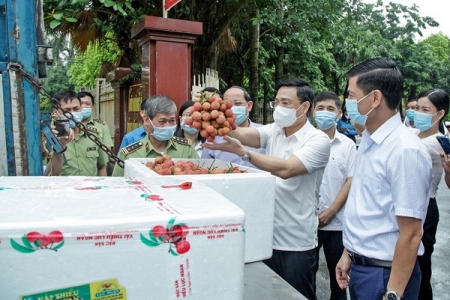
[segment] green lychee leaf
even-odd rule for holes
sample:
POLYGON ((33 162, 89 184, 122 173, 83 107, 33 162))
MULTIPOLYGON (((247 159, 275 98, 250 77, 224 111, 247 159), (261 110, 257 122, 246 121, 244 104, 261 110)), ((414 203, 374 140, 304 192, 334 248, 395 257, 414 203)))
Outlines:
POLYGON ((179 254, 171 248, 170 248, 169 252, 174 256, 179 256, 179 254))
POLYGON ((171 218, 168 223, 167 226, 167 230, 168 230, 173 226, 175 222, 176 216, 172 218, 171 218))
POLYGON ((52 249, 57 250, 64 246, 65 241, 64 240, 61 242, 52 249))
POLYGON ((23 253, 32 253, 36 251, 33 249, 28 248, 21 245, 16 242, 12 239, 10 239, 11 246, 17 251, 23 253))
POLYGON ((145 238, 142 234, 141 232, 140 237, 141 241, 146 245, 150 247, 154 247, 159 246, 159 243, 156 243, 152 241, 145 238))
MULTIPOLYGON (((149 234, 150 240, 155 243, 161 244, 160 243, 160 242, 155 236, 152 229, 151 231, 150 229, 149 234)), ((164 240, 164 237, 163 238, 164 240)))
POLYGON ((26 248, 30 248, 30 249, 34 248, 28 240, 25 235, 22 237, 22 242, 26 248))

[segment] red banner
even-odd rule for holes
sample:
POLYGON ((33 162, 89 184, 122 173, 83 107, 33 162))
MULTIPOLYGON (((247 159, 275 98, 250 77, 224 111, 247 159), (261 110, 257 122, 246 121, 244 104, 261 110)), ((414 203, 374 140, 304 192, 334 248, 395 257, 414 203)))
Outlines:
POLYGON ((169 10, 179 2, 182 0, 165 0, 164 8, 167 12, 169 10))

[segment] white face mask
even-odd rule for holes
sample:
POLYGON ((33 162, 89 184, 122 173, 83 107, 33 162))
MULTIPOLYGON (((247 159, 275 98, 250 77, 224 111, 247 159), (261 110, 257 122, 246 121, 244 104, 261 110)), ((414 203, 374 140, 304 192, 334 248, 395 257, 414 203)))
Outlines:
POLYGON ((299 108, 295 109, 283 107, 279 105, 275 108, 275 110, 273 114, 273 118, 277 126, 281 128, 289 127, 293 124, 294 124, 297 119, 301 118, 304 114, 303 114, 298 117, 296 117, 296 111, 302 107, 306 102, 302 103, 299 108))

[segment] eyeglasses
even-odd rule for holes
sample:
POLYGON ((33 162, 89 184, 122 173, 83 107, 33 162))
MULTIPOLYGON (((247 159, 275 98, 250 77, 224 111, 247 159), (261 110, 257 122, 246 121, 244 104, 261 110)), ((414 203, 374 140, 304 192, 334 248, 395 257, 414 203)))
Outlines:
POLYGON ((279 104, 282 107, 288 107, 292 105, 293 104, 289 101, 288 101, 282 100, 284 101, 271 101, 269 102, 270 108, 275 109, 279 104))

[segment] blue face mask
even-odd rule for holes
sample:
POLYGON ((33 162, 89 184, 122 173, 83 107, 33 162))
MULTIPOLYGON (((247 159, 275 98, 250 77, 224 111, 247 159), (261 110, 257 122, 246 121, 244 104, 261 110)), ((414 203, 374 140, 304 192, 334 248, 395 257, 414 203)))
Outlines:
POLYGON ((412 109, 408 109, 404 112, 406 113, 406 117, 411 121, 414 121, 415 111, 412 109))
POLYGON ((82 110, 83 120, 88 119, 90 116, 91 118, 92 112, 92 108, 82 108, 82 110))
POLYGON ((429 130, 438 120, 432 123, 432 117, 436 115, 438 112, 432 115, 431 114, 419 112, 415 111, 414 118, 414 124, 415 128, 419 129, 421 132, 429 130))
MULTIPOLYGON (((71 113, 76 121, 79 122, 81 122, 83 118, 83 116, 82 112, 71 112, 71 113)), ((76 126, 75 122, 73 120, 69 120, 69 124, 70 128, 75 128, 76 126)), ((61 120, 67 120, 67 119, 65 115, 61 115, 61 120)))
POLYGON ((236 125, 240 125, 247 119, 247 115, 246 111, 247 105, 245 106, 232 106, 232 108, 231 108, 233 112, 236 116, 236 125))
POLYGON ((337 114, 333 112, 326 111, 322 110, 324 111, 316 111, 315 114, 315 121, 320 130, 326 130, 330 129, 333 125, 335 125, 337 114))
POLYGON ((176 124, 175 126, 167 127, 155 127, 150 119, 154 129, 152 134, 151 132, 151 134, 152 136, 159 141, 167 141, 172 138, 176 130, 176 124))
POLYGON ((197 134, 198 132, 199 131, 195 128, 189 126, 185 124, 186 117, 182 117, 181 122, 181 127, 183 131, 189 134, 197 134))
POLYGON ((361 115, 358 108, 358 103, 367 98, 372 92, 369 93, 359 100, 351 99, 346 99, 346 108, 349 118, 355 123, 361 125, 365 125, 365 124, 367 120, 367 116, 372 112, 373 108, 366 114, 365 115, 361 115))

